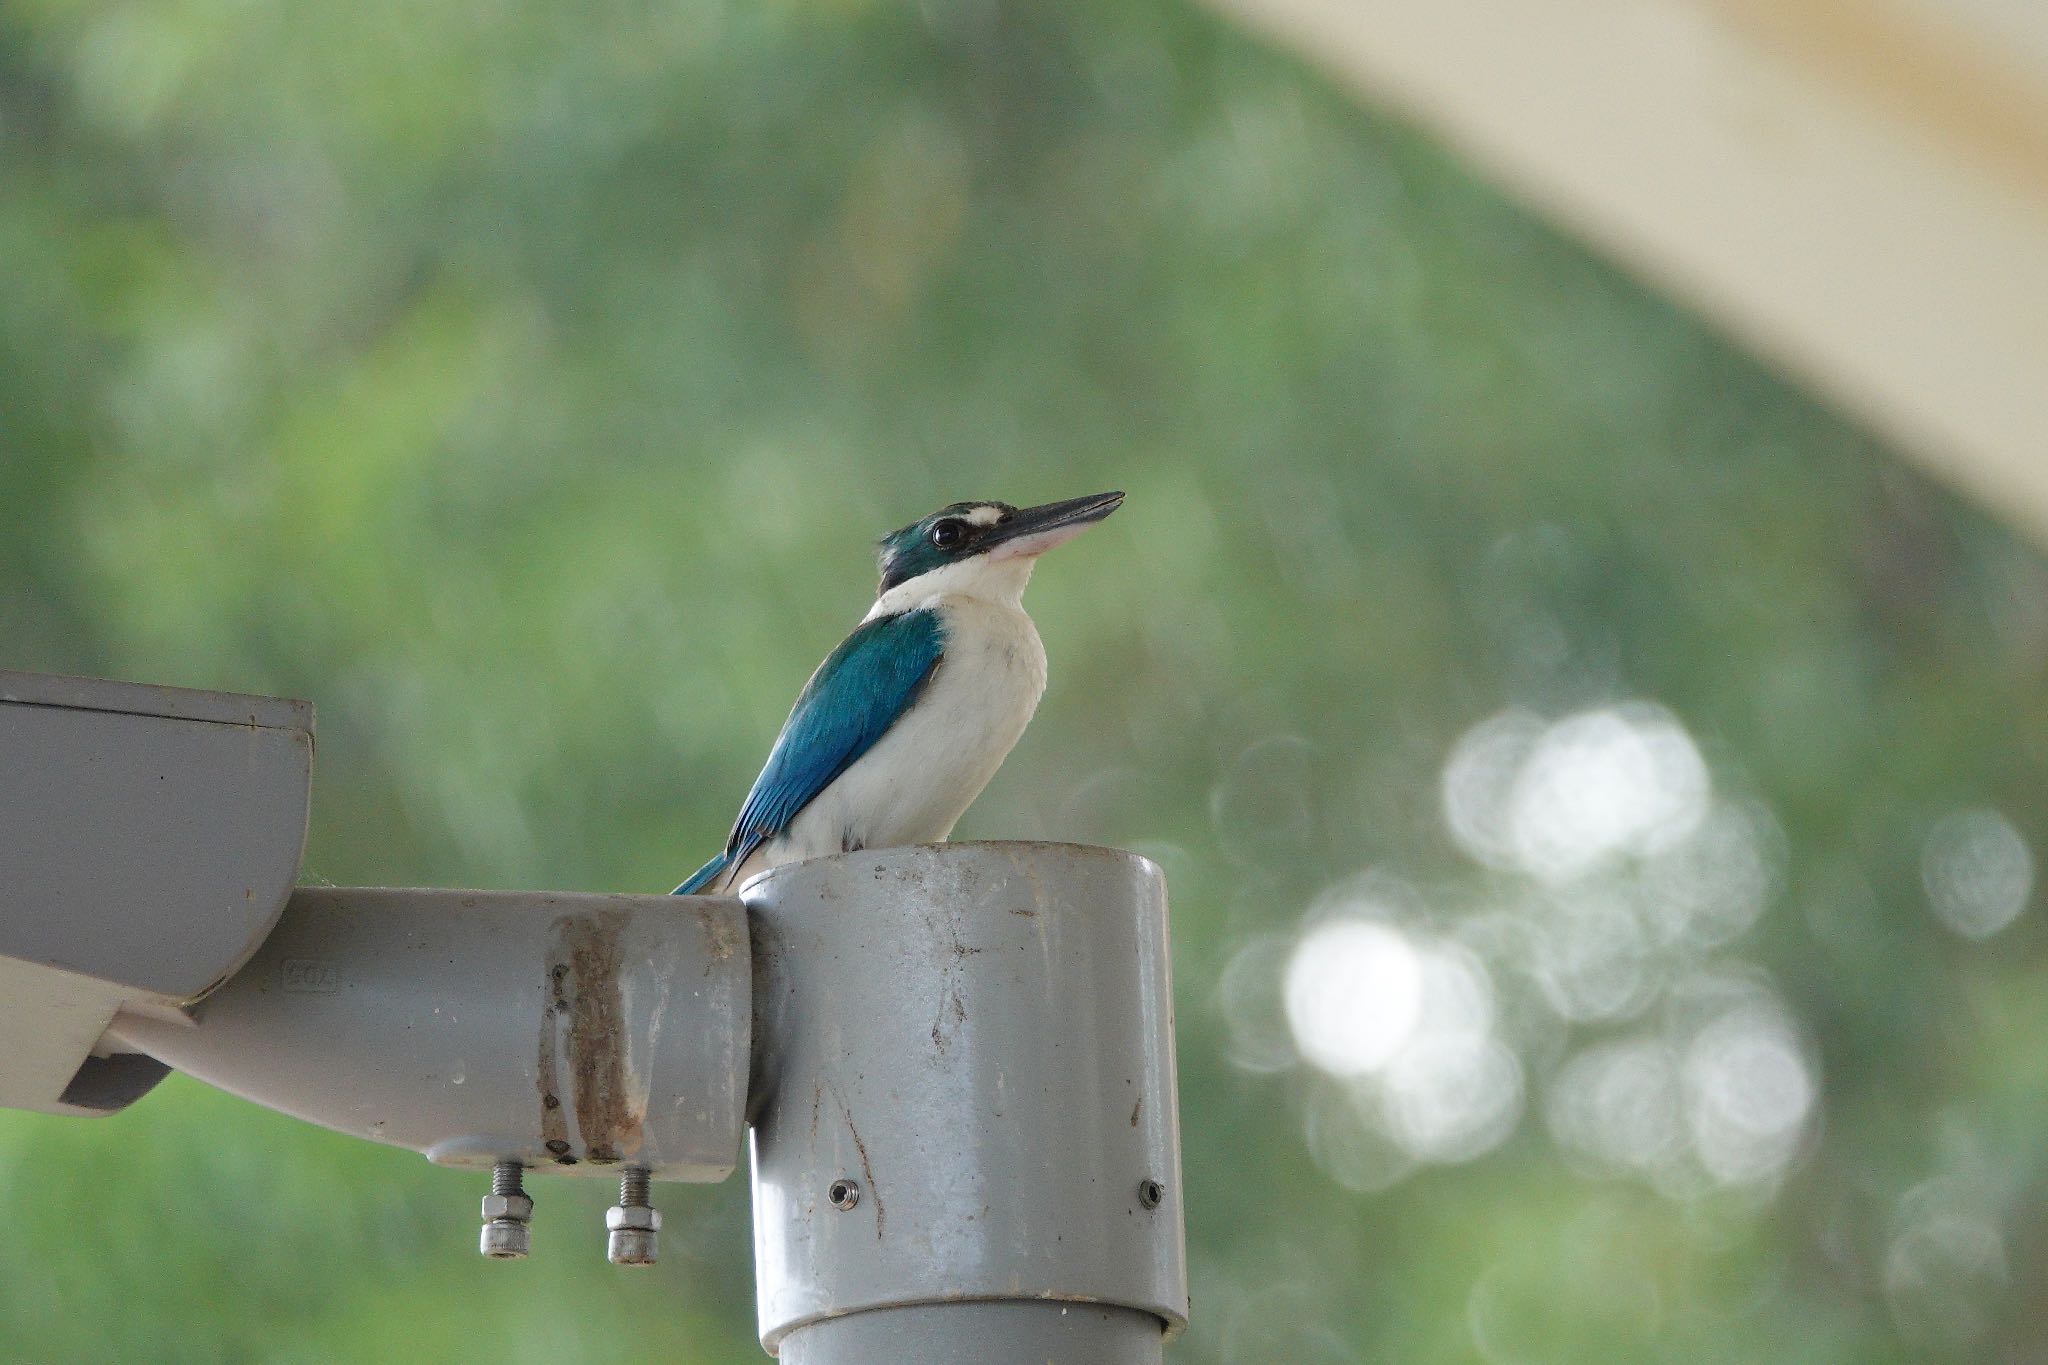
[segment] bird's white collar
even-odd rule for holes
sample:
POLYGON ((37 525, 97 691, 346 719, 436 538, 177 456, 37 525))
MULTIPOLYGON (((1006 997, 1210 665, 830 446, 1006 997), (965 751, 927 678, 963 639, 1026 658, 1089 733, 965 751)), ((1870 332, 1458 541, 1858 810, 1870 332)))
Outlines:
POLYGON ((940 598, 961 597, 1021 609, 1021 599, 1036 561, 1036 556, 993 558, 984 554, 963 561, 947 564, 889 588, 878 596, 865 619, 872 620, 925 606, 940 598))

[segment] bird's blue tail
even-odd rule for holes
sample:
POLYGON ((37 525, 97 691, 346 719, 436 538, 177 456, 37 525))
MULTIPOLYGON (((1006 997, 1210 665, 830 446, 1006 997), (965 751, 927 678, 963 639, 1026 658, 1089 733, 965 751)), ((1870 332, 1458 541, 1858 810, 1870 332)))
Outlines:
POLYGON ((722 874, 731 865, 731 853, 723 850, 675 888, 671 894, 680 895, 694 894, 701 888, 722 874))

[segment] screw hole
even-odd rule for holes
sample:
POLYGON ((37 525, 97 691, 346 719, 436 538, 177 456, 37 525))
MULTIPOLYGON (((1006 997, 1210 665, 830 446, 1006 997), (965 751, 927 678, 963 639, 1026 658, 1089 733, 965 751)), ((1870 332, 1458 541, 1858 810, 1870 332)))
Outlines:
POLYGON ((832 1182, 828 1189, 828 1199, 833 1206, 843 1211, 852 1209, 858 1204, 860 1197, 860 1188, 857 1182, 847 1177, 832 1182))
POLYGON ((1148 1178, 1141 1181, 1138 1186, 1138 1198, 1141 1206, 1147 1209, 1156 1209, 1162 1203, 1165 1196, 1164 1186, 1158 1181, 1148 1178))

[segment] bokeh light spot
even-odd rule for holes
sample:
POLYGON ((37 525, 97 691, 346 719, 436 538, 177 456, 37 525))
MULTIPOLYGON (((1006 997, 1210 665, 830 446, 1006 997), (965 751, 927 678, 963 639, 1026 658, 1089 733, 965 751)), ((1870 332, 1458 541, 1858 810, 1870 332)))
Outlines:
POLYGON ((1365 1075, 1386 1066, 1414 1031, 1422 1015, 1424 964, 1406 935, 1390 926, 1358 917, 1328 921, 1309 930, 1296 946, 1286 969, 1284 992, 1286 1016, 1302 1056, 1317 1068, 1339 1078, 1365 1075))
POLYGON ((1573 878, 1616 854, 1653 852, 1676 843, 1698 825, 1706 812, 1709 784, 1705 764, 1685 729, 1663 709, 1642 702, 1570 716, 1549 728, 1534 746, 1516 777, 1509 808, 1510 836, 1520 865, 1536 876, 1555 881, 1573 878))
POLYGON ((1523 1087, 1521 1063, 1515 1054, 1493 1037, 1444 1034, 1422 1037, 1395 1057, 1386 1074, 1390 1126, 1396 1142, 1418 1157, 1445 1164, 1467 1161, 1490 1150, 1509 1135, 1519 1114, 1523 1087))
POLYGON ((1802 1135, 1815 1098, 1816 1085, 1787 1022, 1772 1011, 1738 1011, 1709 1024, 1692 1042, 1684 1062, 1688 1120, 1698 1157, 1710 1175, 1723 1184, 1738 1185, 1772 1180, 1788 1166, 1802 1135))
POLYGON ((1941 922, 1969 939, 1985 939, 2008 926, 2023 911, 2033 890, 2034 858, 2018 831, 2000 812, 1988 809, 1968 809, 1946 816, 1929 832, 1922 851, 1922 876, 1931 909, 1941 922))
POLYGON ((1446 822, 1458 844, 1480 862, 1556 882, 1574 880, 1618 855, 1655 853, 1676 845, 1701 824, 1709 807, 1710 781, 1704 760, 1685 728, 1668 711, 1649 702, 1635 701, 1573 714, 1548 725, 1527 711, 1511 710, 1487 719, 1460 739, 1442 770, 1440 792, 1446 822))

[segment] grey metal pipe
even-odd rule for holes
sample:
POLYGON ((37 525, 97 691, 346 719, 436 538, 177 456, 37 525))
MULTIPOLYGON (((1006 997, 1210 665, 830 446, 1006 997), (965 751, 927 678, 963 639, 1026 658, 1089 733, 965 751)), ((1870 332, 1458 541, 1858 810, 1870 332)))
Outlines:
POLYGON ((485 1169, 504 1163, 617 1179, 623 1167, 647 1170, 655 1180, 721 1180, 737 1164, 750 1048, 750 963, 743 908, 728 898, 364 888, 299 888, 249 964, 186 1013, 123 1013, 109 1032, 110 1041, 269 1107, 357 1136, 411 1148, 442 1164, 485 1169))
POLYGON ((1164 886, 1158 867, 1132 854, 1064 844, 949 844, 848 854, 780 867, 743 888, 754 940, 756 1041, 751 1110, 758 1313, 763 1346, 800 1365, 955 1365, 960 1362, 1102 1365, 1160 1361, 1164 1343, 1185 1325, 1187 1300, 1164 886))

